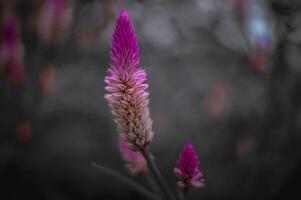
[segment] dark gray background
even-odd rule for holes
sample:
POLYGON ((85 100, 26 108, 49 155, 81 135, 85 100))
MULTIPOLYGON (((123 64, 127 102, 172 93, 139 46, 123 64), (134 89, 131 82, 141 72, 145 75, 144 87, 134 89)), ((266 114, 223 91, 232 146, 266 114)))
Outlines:
MULTIPOLYGON (((111 4, 115 18, 121 7, 126 8, 133 22, 139 41, 142 67, 147 71, 150 96, 150 109, 154 124, 155 137, 150 147, 156 158, 156 162, 170 185, 175 189, 176 180, 172 171, 180 150, 187 141, 192 142, 199 156, 201 170, 205 175, 206 187, 192 190, 188 199, 281 199, 296 193, 300 175, 300 144, 301 114, 300 110, 301 66, 300 45, 289 44, 283 40, 282 34, 296 43, 300 42, 300 27, 288 32, 286 24, 300 25, 300 12, 288 17, 285 4, 276 5, 275 1, 262 1, 262 6, 267 16, 271 38, 267 69, 263 72, 258 72, 251 67, 244 52, 244 44, 233 15, 230 1, 206 0, 138 0, 126 1, 116 0, 111 4), (223 84, 226 91, 225 108, 215 120, 208 115, 208 96, 216 84, 223 84)), ((144 199, 140 195, 117 180, 91 167, 90 162, 94 161, 128 175, 118 149, 118 135, 104 96, 104 79, 109 62, 110 38, 115 20, 108 20, 101 38, 98 32, 105 20, 106 1, 95 0, 81 1, 74 5, 74 17, 71 27, 64 33, 57 47, 52 48, 38 39, 37 34, 28 30, 26 18, 26 13, 33 12, 35 1, 21 1, 17 8, 17 14, 21 25, 22 37, 25 47, 24 65, 27 77, 25 83, 19 88, 11 89, 5 78, 0 77, 0 180, 5 186, 0 189, 0 199, 36 199, 45 200, 94 199, 144 199), (55 82, 53 92, 49 95, 42 95, 39 84, 39 78, 44 66, 49 63, 54 63, 55 82), (29 120, 32 128, 31 138, 25 143, 20 144, 16 140, 15 129, 17 122, 23 119, 29 120), (78 35, 84 31, 95 32, 97 36, 87 45, 77 45, 78 35)), ((143 176, 132 177, 143 184, 143 176)))

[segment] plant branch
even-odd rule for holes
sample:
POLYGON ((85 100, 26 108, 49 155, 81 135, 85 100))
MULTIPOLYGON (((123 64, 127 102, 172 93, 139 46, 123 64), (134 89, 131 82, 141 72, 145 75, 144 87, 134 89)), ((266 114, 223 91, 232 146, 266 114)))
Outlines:
POLYGON ((141 152, 145 158, 148 164, 150 170, 152 174, 153 174, 156 181, 160 187, 166 198, 171 200, 175 200, 174 196, 173 195, 167 185, 161 174, 154 161, 151 154, 150 153, 148 149, 149 148, 144 148, 146 149, 142 149, 141 152))
POLYGON ((126 184, 148 198, 154 200, 161 200, 161 198, 154 194, 150 191, 142 186, 138 184, 126 176, 118 172, 111 169, 97 164, 93 162, 91 162, 91 165, 97 169, 109 175, 114 177, 122 182, 126 184))
POLYGON ((148 173, 145 177, 148 184, 152 189, 153 187, 153 191, 161 195, 162 195, 162 193, 160 189, 154 179, 152 175, 151 177, 151 174, 148 173))
POLYGON ((183 191, 182 191, 179 189, 177 189, 178 194, 179 198, 179 200, 185 200, 184 194, 183 191))

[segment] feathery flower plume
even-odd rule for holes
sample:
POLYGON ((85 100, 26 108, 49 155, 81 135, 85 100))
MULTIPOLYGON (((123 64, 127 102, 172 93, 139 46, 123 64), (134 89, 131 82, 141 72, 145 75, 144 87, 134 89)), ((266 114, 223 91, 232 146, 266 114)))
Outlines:
POLYGON ((148 93, 147 91, 148 85, 144 83, 146 80, 146 72, 140 68, 139 59, 139 54, 137 44, 137 40, 131 23, 127 13, 125 10, 122 9, 116 23, 114 32, 112 36, 111 53, 111 65, 108 71, 109 75, 105 79, 107 95, 105 95, 117 126, 119 132, 122 139, 127 142, 132 150, 137 151, 144 149, 151 141, 153 137, 152 125, 152 121, 150 118, 148 93))
POLYGON ((203 173, 199 171, 198 167, 199 163, 196 152, 195 151, 192 144, 191 143, 187 143, 184 147, 181 153, 180 152, 179 158, 174 169, 174 175, 180 179, 177 183, 178 187, 182 189, 187 189, 191 187, 191 186, 198 187, 202 187, 206 184, 204 184, 204 180, 203 173))
POLYGON ((127 142, 120 138, 119 141, 119 146, 121 154, 123 158, 127 163, 126 166, 132 174, 136 174, 136 173, 140 172, 143 174, 147 174, 147 163, 145 159, 141 153, 130 149, 127 142))

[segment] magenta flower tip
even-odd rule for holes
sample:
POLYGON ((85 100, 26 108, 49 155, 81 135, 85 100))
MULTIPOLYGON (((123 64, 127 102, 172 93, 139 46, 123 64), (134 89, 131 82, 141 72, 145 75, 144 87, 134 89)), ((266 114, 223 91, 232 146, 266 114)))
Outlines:
POLYGON ((120 13, 120 17, 121 17, 128 20, 129 17, 127 12, 124 8, 122 9, 121 9, 120 13))
POLYGON ((124 70, 130 71, 132 67, 132 69, 138 69, 139 65, 139 59, 138 44, 136 36, 128 15, 125 9, 122 9, 117 20, 112 38, 111 57, 111 65, 117 69, 120 68, 126 69, 124 70))
POLYGON ((200 172, 198 168, 199 164, 199 161, 196 153, 191 143, 186 143, 188 144, 185 144, 183 149, 179 156, 179 158, 174 169, 174 173, 176 177, 180 179, 177 184, 179 188, 188 188, 192 186, 197 187, 202 187, 206 184, 204 184, 204 180, 202 172, 200 172))

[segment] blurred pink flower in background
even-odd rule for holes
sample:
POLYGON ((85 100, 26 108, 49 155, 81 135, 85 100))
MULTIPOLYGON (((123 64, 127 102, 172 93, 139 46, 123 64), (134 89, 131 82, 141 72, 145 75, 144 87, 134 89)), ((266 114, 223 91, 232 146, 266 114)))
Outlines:
POLYGON ((128 145, 128 143, 121 139, 119 139, 119 146, 121 154, 123 158, 127 163, 126 166, 129 170, 130 172, 134 174, 139 172, 143 174, 147 174, 147 165, 146 161, 143 156, 140 152, 131 150, 128 145))
POLYGON ((22 81, 23 83, 24 77, 24 72, 23 68, 18 65, 13 65, 9 67, 8 77, 10 81, 13 85, 17 85, 21 83, 22 81))
POLYGON ((28 141, 31 137, 31 127, 28 121, 22 121, 17 125, 16 134, 16 138, 18 142, 23 143, 29 142, 28 141))
POLYGON ((254 46, 250 59, 251 66, 255 68, 258 72, 263 71, 267 68, 266 67, 268 59, 267 55, 268 51, 268 43, 266 38, 257 37, 255 42, 254 46))
POLYGON ((105 96, 108 102, 115 121, 117 124, 118 130, 122 139, 128 142, 132 150, 140 150, 146 147, 151 141, 153 137, 152 125, 152 121, 150 118, 148 93, 147 91, 148 85, 144 83, 146 80, 146 72, 140 68, 138 47, 137 44, 137 40, 130 20, 126 11, 122 10, 117 20, 114 32, 112 37, 111 58, 111 65, 108 71, 109 75, 105 79, 107 93, 105 96))
POLYGON ((236 154, 239 159, 240 159, 246 156, 252 152, 255 148, 255 143, 256 145, 255 138, 253 136, 249 136, 249 137, 240 138, 237 142, 236 147, 236 154))
POLYGON ((38 23, 38 32, 42 40, 52 45, 56 45, 60 38, 62 34, 66 29, 70 23, 72 16, 72 12, 71 5, 69 1, 70 0, 46 0, 40 11, 40 15, 38 23))
POLYGON ((48 64, 44 69, 40 77, 40 82, 42 91, 44 95, 50 95, 53 91, 54 90, 55 76, 54 66, 52 64, 48 64))
POLYGON ((257 2, 253 1, 251 5, 247 23, 247 29, 250 40, 251 46, 251 53, 250 60, 251 66, 255 68, 256 70, 260 72, 265 70, 267 65, 269 47, 270 45, 269 39, 270 40, 269 26, 268 26, 265 14, 263 9, 257 2))
POLYGON ((242 33, 245 37, 247 45, 250 49, 249 56, 250 65, 256 70, 260 73, 266 69, 268 57, 268 53, 270 48, 270 35, 269 30, 270 26, 267 22, 266 15, 263 8, 263 5, 259 4, 263 2, 261 2, 254 0, 233 0, 232 4, 234 13, 234 15, 239 23, 238 26, 240 26, 242 33))
POLYGON ((187 189, 191 187, 191 186, 196 187, 201 187, 205 186, 203 173, 199 171, 198 167, 199 165, 199 161, 196 153, 191 143, 186 143, 188 144, 185 144, 183 149, 179 156, 179 158, 174 169, 174 173, 176 177, 180 179, 177 183, 178 187, 182 189, 187 189))
POLYGON ((210 118, 216 119, 221 116, 221 115, 224 111, 228 102, 228 94, 224 84, 223 83, 219 83, 219 84, 214 85, 210 92, 209 96, 208 97, 208 113, 210 118))
POLYGON ((0 53, 0 72, 5 74, 9 80, 12 85, 18 85, 23 82, 24 78, 23 59, 23 46, 20 37, 17 21, 14 16, 10 11, 4 13, 1 24, 1 30, 0 53))
POLYGON ((253 0, 233 0, 232 5, 233 3, 233 7, 235 14, 235 15, 238 21, 243 22, 245 21, 248 15, 248 14, 250 7, 250 2, 253 0))

